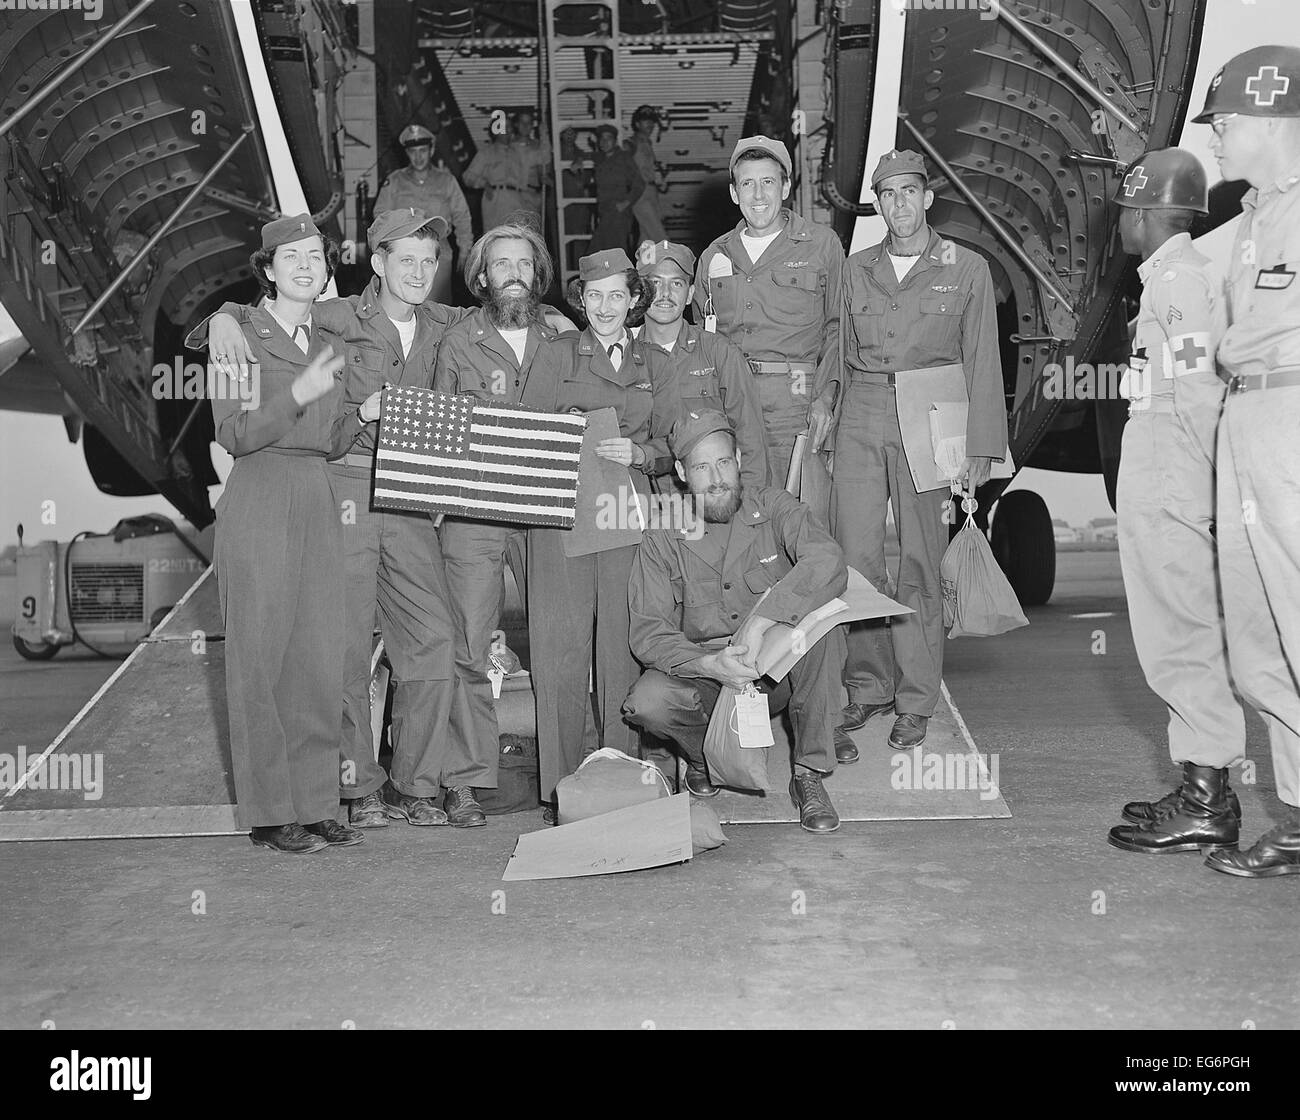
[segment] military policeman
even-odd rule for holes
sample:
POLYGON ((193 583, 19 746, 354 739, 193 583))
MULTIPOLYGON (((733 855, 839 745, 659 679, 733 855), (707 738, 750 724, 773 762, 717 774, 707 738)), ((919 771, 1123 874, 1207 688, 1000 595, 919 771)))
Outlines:
MULTIPOLYGON (((433 387, 441 392, 466 395, 504 405, 523 405, 556 411, 562 370, 554 343, 558 334, 541 322, 540 301, 552 282, 553 266, 542 237, 530 227, 506 225, 489 230, 471 249, 465 267, 466 286, 482 301, 482 307, 447 332, 438 351, 433 387)), ((520 592, 525 588, 526 530, 521 526, 448 516, 441 525, 441 541, 452 605, 457 619, 457 671, 462 687, 467 690, 473 725, 470 753, 491 779, 474 783, 481 788, 496 788, 499 732, 490 679, 492 645, 499 621, 505 563, 509 562, 520 592)))
POLYGON ((767 429, 770 482, 778 486, 785 485, 796 436, 812 424, 814 439, 821 442, 831 421, 830 402, 816 399, 813 384, 838 381, 841 244, 831 229, 807 221, 782 205, 791 191, 792 160, 784 144, 762 135, 739 140, 730 158, 731 197, 742 213, 742 222, 709 245, 698 260, 693 301, 695 323, 725 336, 744 353, 755 379, 767 429))
MULTIPOLYGON (((766 631, 778 622, 792 624, 846 589, 847 570, 841 550, 804 505, 780 488, 743 486, 736 457, 735 433, 723 413, 704 408, 685 412, 670 436, 678 474, 686 482, 703 516, 703 534, 688 527, 655 527, 645 534, 634 561, 628 585, 632 650, 645 668, 623 706, 629 722, 675 743, 687 758, 687 787, 698 796, 714 795, 703 753, 704 735, 722 684, 740 689, 760 678, 754 660, 766 631)), ((842 628, 836 627, 809 649, 769 697, 773 710, 789 705, 794 731, 793 774, 790 791, 802 828, 815 832, 834 832, 840 821, 821 780, 834 770, 833 728, 843 654, 842 628)))
POLYGON ((1190 851, 1237 844, 1240 808, 1228 786, 1228 768, 1244 758, 1244 718, 1230 683, 1217 578, 1214 533, 1214 443, 1225 390, 1213 360, 1224 326, 1220 278, 1192 244, 1188 230, 1197 213, 1208 213, 1207 179, 1200 162, 1189 152, 1173 148, 1145 153, 1129 169, 1112 200, 1120 207, 1119 230, 1124 251, 1139 255, 1143 289, 1128 377, 1129 419, 1124 431, 1117 494, 1120 557, 1135 647, 1149 686, 1167 705, 1169 752, 1183 770, 1182 786, 1158 801, 1129 803, 1122 812, 1129 824, 1111 829, 1108 843, 1125 850, 1147 852, 1190 851))
MULTIPOLYGON (((407 154, 409 165, 391 173, 382 185, 376 198, 373 212, 377 216, 394 209, 418 209, 431 216, 442 216, 455 236, 457 253, 466 254, 473 241, 472 222, 469 208, 459 184, 450 172, 432 164, 434 134, 422 126, 413 123, 402 130, 399 139, 407 154)), ((440 242, 440 265, 430 297, 438 303, 450 303, 454 261, 445 231, 440 242)))
MULTIPOLYGON (((993 287, 987 263, 979 255, 944 238, 925 221, 933 196, 922 157, 913 151, 890 151, 881 158, 870 181, 889 234, 882 242, 851 255, 844 266, 843 299, 844 377, 828 376, 817 385, 818 396, 836 403, 835 465, 831 499, 832 530, 849 563, 885 592, 887 577, 884 550, 887 505, 891 503, 901 551, 895 598, 916 612, 882 623, 855 623, 849 630, 845 682, 849 697, 842 727, 845 732, 862 727, 873 715, 895 709, 897 716, 888 742, 899 750, 920 745, 939 699, 942 672, 943 616, 939 567, 949 537, 942 513, 946 490, 917 492, 905 456, 894 389, 897 372, 961 363, 968 391, 967 459, 960 476, 972 491, 989 477, 993 459, 1005 457, 1007 429, 993 287)), ((857 757, 852 741, 843 733, 836 740, 844 762, 857 757)))
POLYGON ((1300 154, 1300 47, 1260 46, 1234 57, 1212 78, 1203 112, 1195 120, 1213 128, 1211 147, 1225 180, 1246 180, 1252 188, 1245 196, 1226 283, 1228 325, 1219 346, 1218 363, 1230 381, 1217 443, 1217 537, 1230 670, 1240 695, 1262 714, 1268 726, 1277 792, 1286 816, 1247 850, 1211 851, 1207 866, 1247 878, 1300 873, 1300 557, 1300 450, 1295 437, 1300 428, 1300 154))
POLYGON ((662 378, 656 378, 656 391, 670 396, 677 408, 718 410, 725 414, 735 431, 742 481, 752 489, 767 485, 768 463, 763 416, 754 381, 743 355, 727 339, 686 322, 683 313, 693 297, 694 255, 687 246, 666 241, 645 241, 638 250, 637 271, 651 291, 640 339, 667 355, 662 378))

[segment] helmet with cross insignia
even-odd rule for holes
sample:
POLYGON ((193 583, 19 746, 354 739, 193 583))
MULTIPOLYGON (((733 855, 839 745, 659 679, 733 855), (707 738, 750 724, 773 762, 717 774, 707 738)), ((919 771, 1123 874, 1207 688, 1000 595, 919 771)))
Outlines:
POLYGON ((1300 117, 1300 47, 1277 45, 1265 45, 1248 50, 1230 59, 1212 78, 1203 111, 1193 119, 1198 123, 1208 123, 1215 115, 1233 113, 1249 116, 1278 117, 1300 117))
POLYGON ((1147 152, 1131 165, 1111 200, 1120 206, 1138 209, 1185 209, 1208 214, 1208 188, 1206 172, 1200 161, 1191 153, 1178 147, 1147 152))

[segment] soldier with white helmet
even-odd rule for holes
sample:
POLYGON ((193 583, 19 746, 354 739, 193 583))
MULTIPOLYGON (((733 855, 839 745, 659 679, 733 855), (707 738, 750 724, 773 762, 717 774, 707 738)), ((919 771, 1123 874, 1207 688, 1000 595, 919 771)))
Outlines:
POLYGON ((1214 529, 1214 447, 1225 387, 1215 371, 1214 357, 1225 323, 1218 273, 1192 243, 1188 230, 1197 214, 1209 212, 1205 169, 1191 152, 1173 148, 1145 153, 1129 169, 1111 201, 1120 207, 1119 228, 1123 249, 1143 258, 1137 270, 1144 284, 1128 377, 1130 417, 1124 430, 1117 493, 1120 556, 1135 647, 1149 686, 1167 705, 1169 755, 1183 770, 1183 784, 1159 800, 1126 804, 1122 814, 1129 823, 1110 830, 1109 844, 1127 851, 1159 853, 1236 845, 1241 808, 1228 783, 1228 769, 1244 758, 1244 716, 1230 685, 1216 572, 1214 529))
POLYGON ((1239 694, 1262 714, 1268 726, 1277 792, 1284 805, 1284 819, 1247 851, 1212 851, 1206 865, 1244 878, 1300 874, 1300 590, 1300 350, 1300 66, 1300 46, 1262 46, 1233 57, 1212 79, 1205 107, 1195 121, 1212 125, 1211 147, 1225 179, 1249 181, 1226 282, 1227 325, 1217 356, 1229 386, 1217 443, 1217 537, 1230 669, 1239 694))

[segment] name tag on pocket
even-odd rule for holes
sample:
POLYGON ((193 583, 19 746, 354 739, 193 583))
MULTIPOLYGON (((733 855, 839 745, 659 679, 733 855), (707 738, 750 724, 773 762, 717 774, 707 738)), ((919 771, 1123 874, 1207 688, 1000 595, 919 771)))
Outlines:
POLYGON ((1295 277, 1295 272, 1288 269, 1283 262, 1270 269, 1262 269, 1257 273, 1256 289, 1275 290, 1284 290, 1289 288, 1295 277))

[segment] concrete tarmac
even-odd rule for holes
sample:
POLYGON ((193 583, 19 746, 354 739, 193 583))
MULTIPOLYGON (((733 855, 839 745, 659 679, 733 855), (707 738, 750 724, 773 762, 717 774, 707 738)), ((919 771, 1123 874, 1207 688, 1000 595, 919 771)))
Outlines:
MULTIPOLYGON (((396 822, 358 847, 292 859, 254 848, 243 838, 0 843, 0 1026, 79 1028, 321 1027, 836 1027, 991 1028, 1113 1027, 1292 1028, 1300 1025, 1300 879, 1239 880, 1207 870, 1198 855, 1143 856, 1116 851, 1104 841, 1125 799, 1163 794, 1177 779, 1164 745, 1164 708, 1146 688, 1133 652, 1115 552, 1062 553, 1053 603, 1028 612, 1032 626, 995 639, 960 639, 947 644, 947 682, 981 750, 995 753, 1012 820, 863 822, 819 838, 789 825, 729 826, 729 844, 679 867, 587 879, 505 884, 499 878, 518 833, 540 827, 540 813, 493 819, 485 830, 418 829, 396 822)), ((0 750, 44 745, 114 667, 63 654, 47 665, 28 665, 7 648, 0 656, 0 750)), ((1253 785, 1236 772, 1248 842, 1273 823, 1276 804, 1262 725, 1251 715, 1248 754, 1257 767, 1253 785)))

